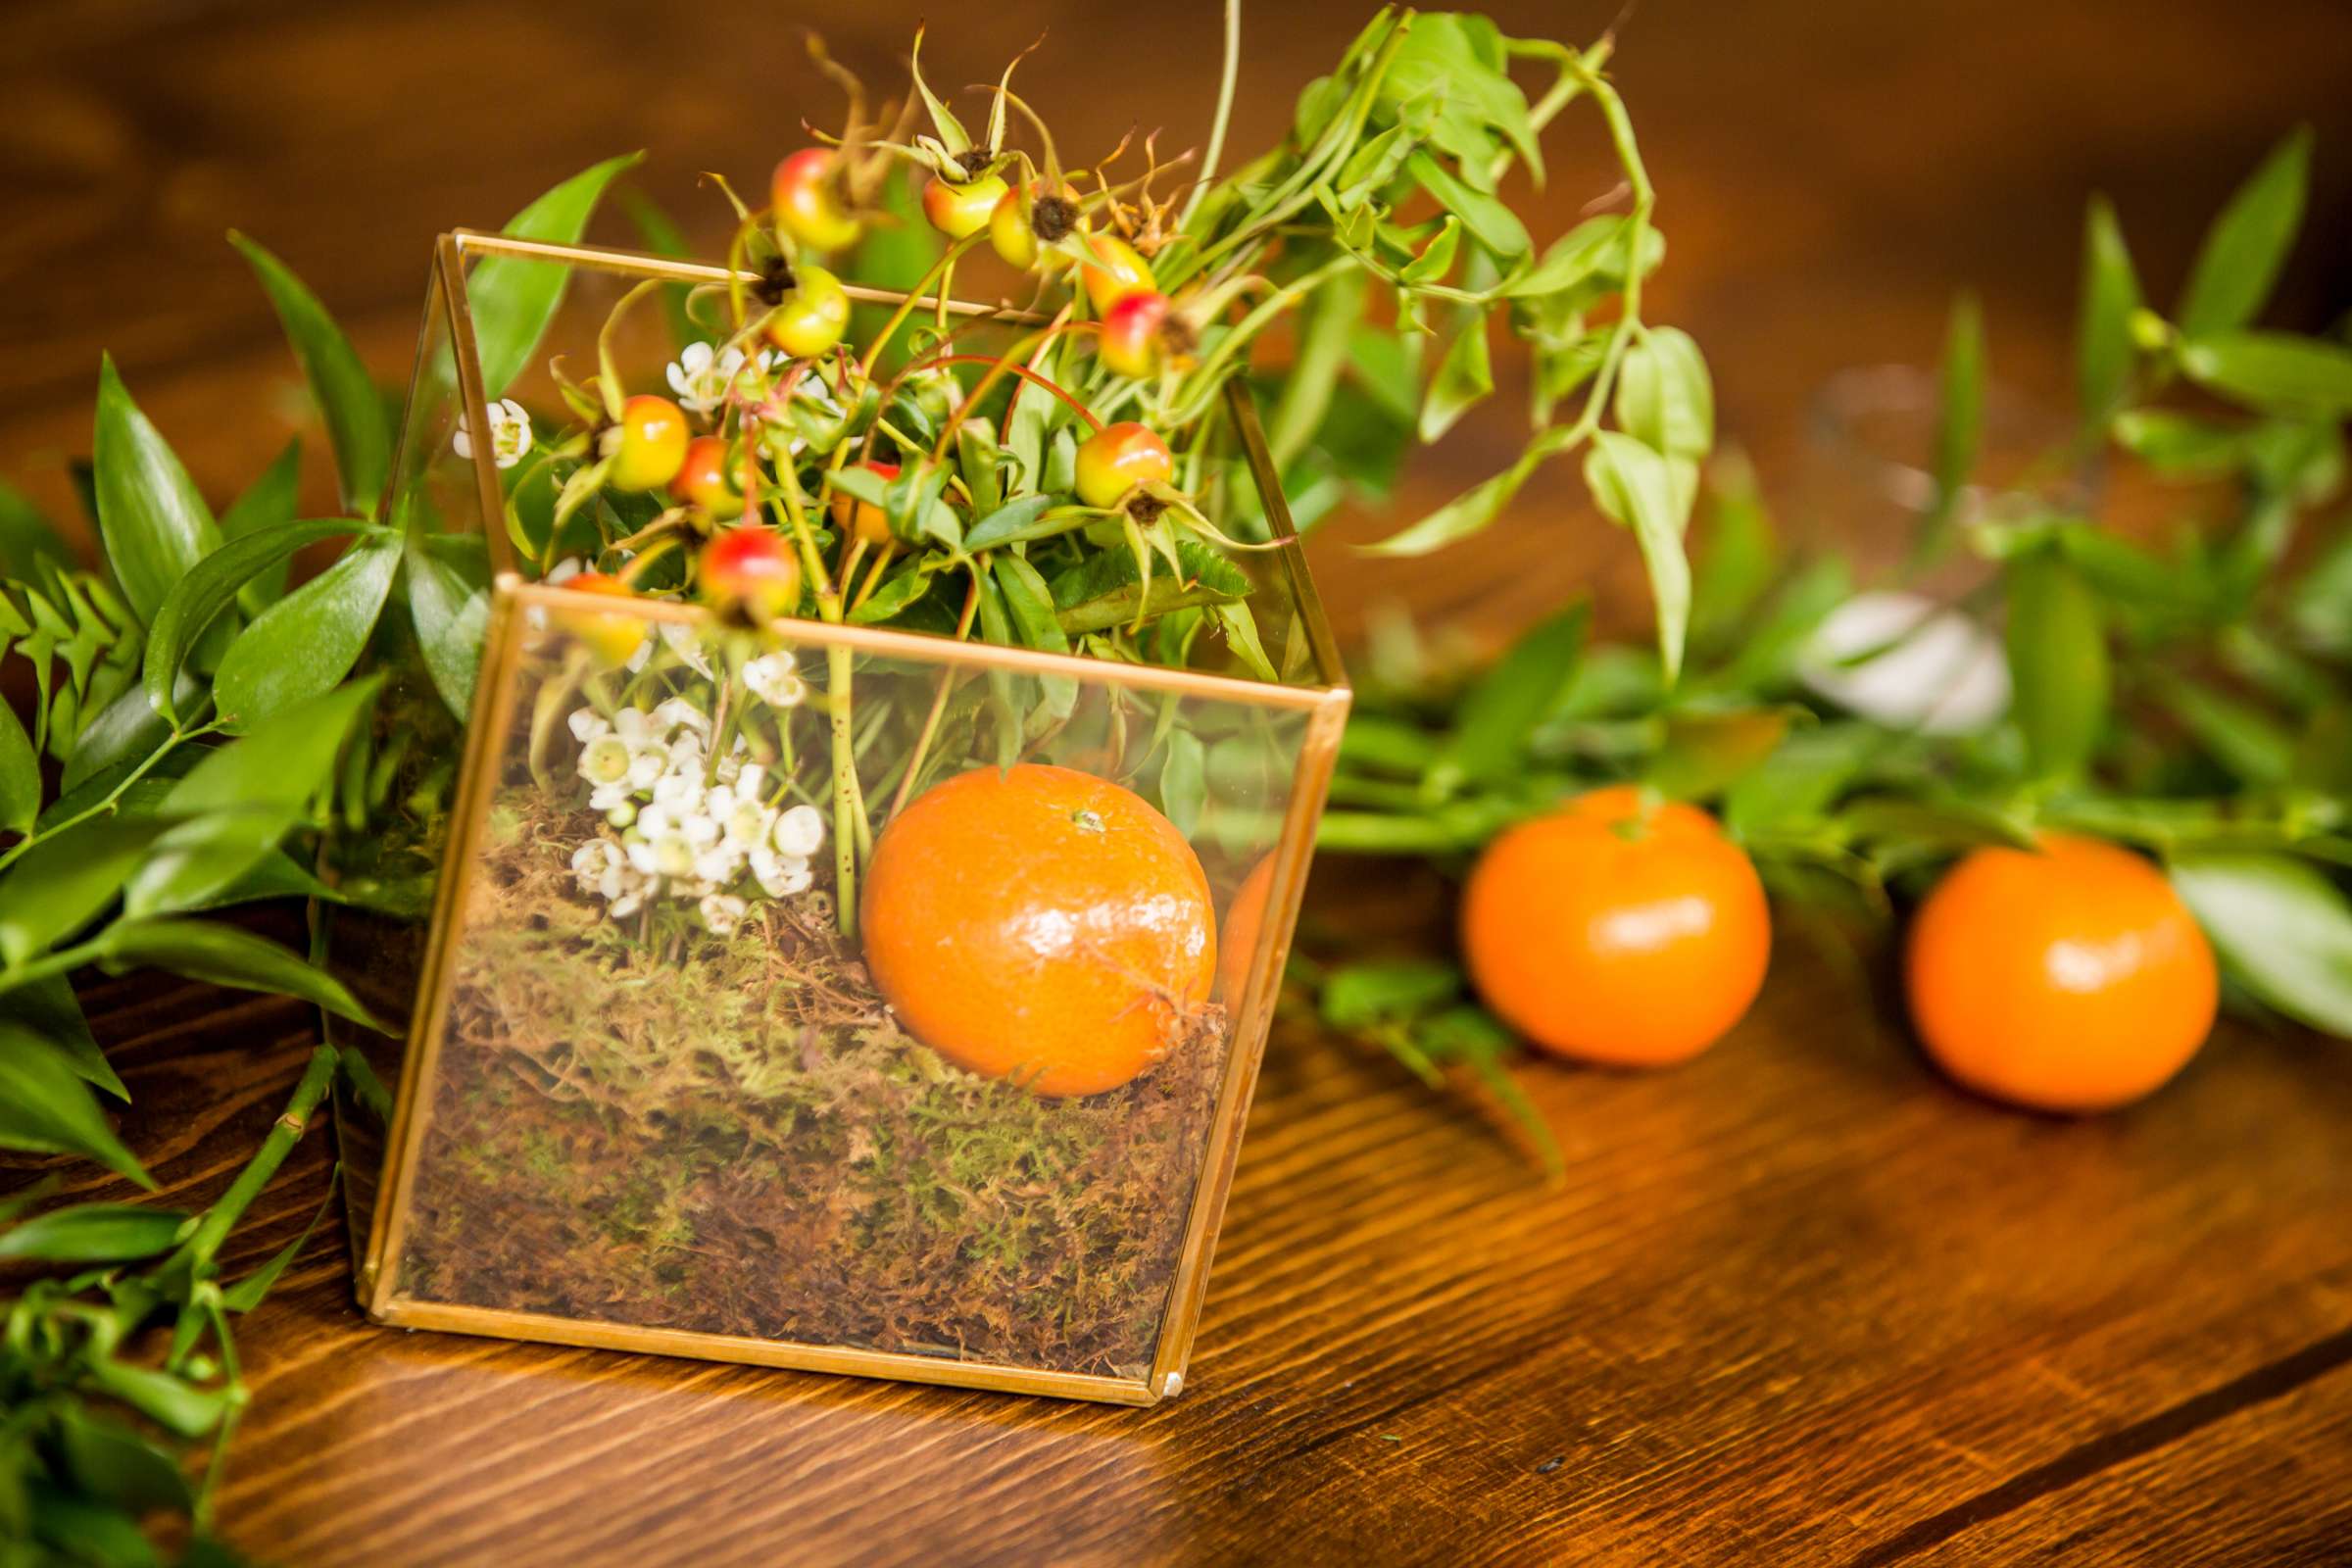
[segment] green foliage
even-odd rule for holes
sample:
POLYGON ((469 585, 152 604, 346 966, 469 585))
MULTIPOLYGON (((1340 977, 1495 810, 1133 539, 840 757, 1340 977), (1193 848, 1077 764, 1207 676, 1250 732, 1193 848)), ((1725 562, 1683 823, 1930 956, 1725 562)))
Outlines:
MULTIPOLYGON (((2345 421, 2352 416, 2352 354, 2338 341, 2257 326, 2304 208, 2309 138, 2298 131, 2254 173, 2208 234, 2174 323, 2147 309, 2114 210, 2094 199, 2085 218, 2075 372, 2082 431, 2002 493, 1980 478, 1986 379, 1982 318, 1964 296, 1945 335, 1931 477, 1898 589, 1961 550, 1981 560, 1983 584, 1955 607, 1990 650, 2004 637, 2008 710, 1949 735, 1899 714, 1843 710, 1817 676, 1816 630, 1853 593, 1854 569, 1838 556, 1789 557, 1741 465, 1721 466, 1689 595, 1690 667, 1669 684, 1685 586, 1653 561, 1665 667, 1632 648, 1588 647, 1562 692, 1538 694, 1524 672, 1560 667, 1561 620, 1542 622, 1481 671, 1447 666, 1391 628, 1360 694, 1323 825, 1325 849, 1430 856, 1451 869, 1509 825, 1597 785, 1630 780, 1714 806, 1776 894, 1882 928, 1953 858, 1984 845, 2030 848, 2045 829, 2107 837, 2158 858, 2210 938, 2232 983, 2228 994, 2336 1036, 2352 1029, 2352 513, 2346 510, 2345 421), (2161 531, 2163 550, 2059 509, 2048 485, 2106 444, 2182 490, 2161 531), (1494 726, 1494 691, 1504 686, 1542 721, 1494 726), (2213 518, 2214 481, 2224 481, 2235 512, 2213 518), (2310 551, 2292 549, 2301 528, 2325 529, 2310 551)), ((1660 536, 1682 513, 1674 465, 1705 451, 1705 369, 1658 329, 1620 368, 1616 429, 1595 432, 1587 474, 1604 511, 1660 536)), ((1420 962, 1339 969, 1321 979, 1326 1019, 1396 1049, 1397 1025, 1461 1001, 1451 969, 1420 962)), ((1509 491, 1509 474, 1421 527, 1450 538, 1475 529, 1509 491)), ((1902 653, 1909 630, 1843 662, 1846 667, 1902 653)))

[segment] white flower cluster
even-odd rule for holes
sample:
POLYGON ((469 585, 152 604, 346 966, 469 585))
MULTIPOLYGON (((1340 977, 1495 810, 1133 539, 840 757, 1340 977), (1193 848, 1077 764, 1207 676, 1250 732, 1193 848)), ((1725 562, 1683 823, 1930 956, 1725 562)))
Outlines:
MULTIPOLYGON (((582 844, 570 862, 581 889, 605 900, 611 916, 623 919, 657 898, 694 902, 707 928, 719 937, 731 934, 748 911, 751 892, 778 899, 805 892, 813 884, 809 860, 822 847, 825 831, 822 815, 808 804, 782 809, 765 799, 767 779, 740 736, 713 766, 709 756, 710 718, 691 703, 673 697, 652 710, 622 709, 611 721, 587 707, 571 713, 568 726, 582 747, 576 769, 590 787, 590 806, 603 812, 614 833, 582 844)), ((779 707, 792 706, 806 695, 788 658, 771 654, 747 665, 747 681, 761 698, 779 707)))
MULTIPOLYGON (((493 462, 500 470, 512 467, 531 450, 533 439, 531 420, 522 405, 510 398, 503 398, 487 405, 485 411, 490 427, 493 462)), ((465 416, 460 415, 452 439, 453 449, 458 457, 470 460, 473 455, 471 438, 465 416)))
POLYGON ((707 418, 724 405, 732 391, 748 398, 757 396, 763 382, 784 363, 783 355, 772 349, 761 349, 756 361, 748 360, 743 348, 730 345, 721 352, 706 341, 686 344, 678 360, 667 367, 666 378, 681 407, 707 418), (748 365, 756 365, 758 376, 744 373, 748 365))

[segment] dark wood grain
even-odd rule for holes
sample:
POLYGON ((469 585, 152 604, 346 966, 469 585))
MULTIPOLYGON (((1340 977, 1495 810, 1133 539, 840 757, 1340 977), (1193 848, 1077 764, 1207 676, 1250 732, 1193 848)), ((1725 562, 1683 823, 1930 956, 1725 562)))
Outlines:
MULTIPOLYGON (((1470 1100, 1433 1097, 1385 1060, 1293 1021, 1271 1043, 1186 1395, 1148 1413, 369 1329, 351 1308, 346 1240, 333 1224, 244 1334, 255 1396, 220 1513, 241 1545, 285 1563, 1259 1562, 2264 1563, 2352 1559, 2352 1059, 2338 1044, 2228 1029, 2153 1102, 2092 1123, 2018 1117, 1947 1090, 1853 981, 1786 942, 1756 1013, 1699 1063, 1658 1078, 1528 1066, 1521 1077, 1568 1148, 1569 1182, 1547 1191, 1470 1100)), ((387 378, 405 366, 432 231, 497 220, 554 179, 619 147, 649 146, 648 187, 712 236, 702 167, 755 180, 803 114, 832 114, 772 6, 94 3, 0 8, 0 475, 65 507, 59 460, 87 448, 89 378, 104 345, 212 496, 231 495, 303 420, 269 309, 220 233, 235 221, 308 274, 387 378)), ((2001 377, 2031 395, 2060 395, 2080 202, 2095 186, 2116 196, 2153 291, 2175 287, 2204 215, 2285 124, 2319 122, 2318 247, 2289 276, 2282 311, 2309 322, 2352 298, 2352 20, 2334 3, 1651 4, 1628 24, 1621 59, 1675 247, 1656 310, 1690 326, 1714 357, 1725 421, 1800 521, 1855 528, 1804 442, 1811 389, 1844 365, 1930 355, 1952 287, 1982 287, 2001 377)), ((92 984, 92 1021, 136 1097, 123 1129, 178 1203, 209 1197, 270 1124, 315 1035, 293 1004, 135 976, 92 984)), ((1400 567, 1348 550, 1493 466, 1517 440, 1507 395, 1413 468, 1395 516, 1343 518, 1314 551, 1342 625, 1392 595, 1490 641, 1581 587, 1619 628, 1639 625, 1639 564, 1628 542, 1542 485, 1480 546, 1400 567)), ((1104 145, 1135 120, 1197 134, 1212 93, 1211 7, 1017 3, 933 20, 942 78, 974 80, 1051 23, 1032 81, 1072 146, 1104 145)), ((1309 901, 1310 942, 1408 948, 1444 940, 1445 884, 1327 862, 1309 901)), ((1360 18, 1353 6, 1258 7, 1238 139, 1262 139, 1360 18)), ((291 1239, 323 1194, 332 1150, 314 1136, 234 1244, 242 1267, 291 1239)), ((906 7, 798 7, 858 68, 881 77, 912 27, 906 7)), ((1556 232, 1594 195, 1595 145, 1564 137, 1536 226, 1556 232)), ((1615 7, 1531 0, 1495 8, 1515 27, 1596 32, 1615 7)))

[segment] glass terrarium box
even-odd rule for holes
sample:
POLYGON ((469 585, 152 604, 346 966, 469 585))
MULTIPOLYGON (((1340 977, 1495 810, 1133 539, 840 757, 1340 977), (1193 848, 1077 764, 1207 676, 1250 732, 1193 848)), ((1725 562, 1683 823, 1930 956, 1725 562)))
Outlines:
MULTIPOLYGON (((840 589, 838 615, 752 620, 686 600, 651 532, 663 503, 597 496, 564 514, 565 463, 543 461, 576 368, 695 407, 741 355, 689 344, 698 317, 750 276, 660 258, 459 233, 441 240, 384 518, 406 534, 408 616, 384 616, 370 813, 330 847, 328 880, 370 896, 325 912, 329 960, 401 1034, 360 1042, 392 1095, 390 1119, 340 1104, 365 1307, 389 1324, 1149 1404, 1178 1392, 1348 696, 1247 400, 1237 388, 1206 411, 1180 476, 1214 548, 1192 536, 1152 579, 1073 532, 989 523, 987 495, 945 494, 957 542, 863 541, 804 474, 814 562, 840 589), (619 539, 639 592, 592 592, 565 581, 619 539)), ((1039 336, 1018 315, 926 300, 912 316, 974 364, 1039 336)), ((986 437, 1064 485, 1074 414, 1036 394, 1026 430, 993 403, 986 437)), ((939 400, 883 404, 896 447, 920 446, 938 421, 939 400)), ((778 476, 749 473, 750 525, 778 476)), ((878 317, 904 298, 852 290, 878 317)))

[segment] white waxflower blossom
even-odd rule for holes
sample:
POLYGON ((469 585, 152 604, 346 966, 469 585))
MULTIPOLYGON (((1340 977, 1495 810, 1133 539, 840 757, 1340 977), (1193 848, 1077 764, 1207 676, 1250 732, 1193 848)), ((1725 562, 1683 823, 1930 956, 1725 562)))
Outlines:
MULTIPOLYGON (((625 829, 633 825, 637 817, 637 807, 631 802, 624 799, 603 808, 607 821, 616 829, 625 829)), ((592 797, 591 806, 596 804, 592 797)))
POLYGON ((613 725, 591 708, 580 708, 567 716, 567 725, 574 739, 584 744, 613 733, 613 725))
POLYGON ((775 708, 797 707, 807 699, 807 688, 791 656, 782 654, 767 654, 746 662, 743 672, 747 687, 764 702, 775 708))
POLYGON ((1865 718, 1886 726, 1942 735, 1978 733, 1997 722, 2009 706, 2011 689, 2007 665, 1998 642, 1974 618, 1916 593, 1874 590, 1853 596, 1832 612, 1810 637, 1797 665, 1800 680, 1819 696, 1865 718))
POLYGON ((780 855, 766 845, 756 845, 750 851, 748 859, 753 875, 765 894, 772 898, 780 898, 806 891, 813 884, 813 875, 807 860, 801 858, 780 855))
POLYGON ((693 627, 666 621, 659 625, 659 634, 668 651, 704 678, 713 678, 713 671, 693 627))
POLYGON ((803 803, 781 813, 772 829, 772 840, 778 853, 791 858, 807 858, 816 853, 825 839, 823 817, 814 807, 803 803))
POLYGON ((582 749, 577 765, 579 776, 598 788, 623 783, 629 776, 633 760, 628 743, 616 735, 605 734, 592 739, 582 749))
POLYGON ((706 926, 715 935, 724 937, 733 933, 747 911, 748 906, 743 898, 713 893, 701 898, 699 909, 706 926))
MULTIPOLYGON (((485 408, 490 428, 492 459, 499 469, 511 468, 530 451, 533 437, 530 416, 520 404, 510 398, 503 398, 485 408)), ((460 458, 470 459, 474 456, 471 436, 461 415, 452 441, 453 449, 460 458)))
POLYGON ((698 341, 685 346, 676 362, 667 367, 666 377, 681 407, 699 416, 709 416, 722 404, 747 361, 743 349, 731 345, 720 353, 709 343, 698 341))
POLYGON ((701 709, 681 698, 673 697, 659 705, 653 711, 651 716, 655 724, 676 729, 682 728, 706 733, 710 726, 710 718, 701 709))

